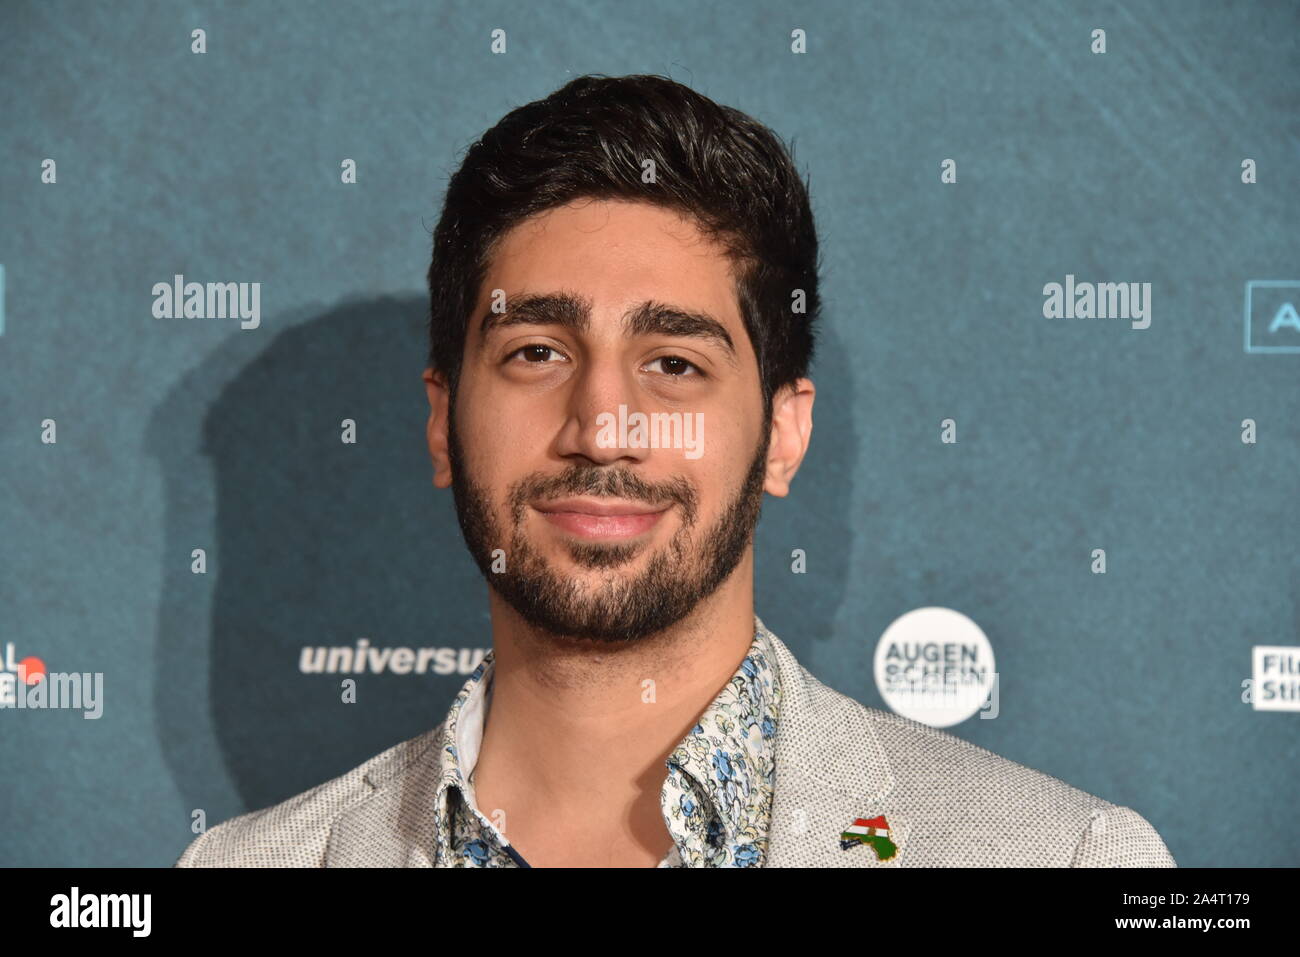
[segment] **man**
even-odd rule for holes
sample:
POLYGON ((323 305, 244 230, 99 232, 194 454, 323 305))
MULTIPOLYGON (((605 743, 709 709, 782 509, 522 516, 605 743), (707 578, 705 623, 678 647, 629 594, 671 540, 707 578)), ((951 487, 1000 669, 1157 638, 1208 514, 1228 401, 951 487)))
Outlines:
POLYGON ((1174 861, 1144 818, 942 732, 857 703, 816 681, 753 612, 752 536, 764 492, 784 497, 811 440, 814 386, 806 377, 818 309, 817 238, 805 188, 778 138, 755 121, 662 77, 580 77, 544 100, 516 109, 472 146, 450 184, 434 241, 427 433, 435 486, 452 489, 465 541, 489 584, 493 649, 461 690, 443 724, 298 797, 219 825, 192 842, 179 864, 342 866, 1173 866, 1174 861))

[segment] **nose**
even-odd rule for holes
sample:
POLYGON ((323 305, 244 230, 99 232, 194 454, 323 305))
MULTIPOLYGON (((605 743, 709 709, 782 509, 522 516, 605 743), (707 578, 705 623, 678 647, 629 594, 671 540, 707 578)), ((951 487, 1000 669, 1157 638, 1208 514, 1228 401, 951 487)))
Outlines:
POLYGON ((592 463, 604 465, 622 462, 630 464, 645 461, 649 448, 630 447, 626 439, 628 418, 637 410, 638 398, 635 381, 630 371, 623 369, 617 361, 593 358, 570 380, 565 422, 557 437, 556 452, 567 459, 585 459, 592 463))

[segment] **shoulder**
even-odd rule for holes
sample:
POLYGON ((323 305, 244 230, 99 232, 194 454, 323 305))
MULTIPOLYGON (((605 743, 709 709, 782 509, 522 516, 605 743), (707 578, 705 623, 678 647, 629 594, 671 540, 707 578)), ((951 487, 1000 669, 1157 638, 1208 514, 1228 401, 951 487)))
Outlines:
POLYGON ((805 671, 803 678, 814 686, 821 705, 842 713, 852 710, 871 727, 893 780, 890 799, 912 820, 914 859, 940 866, 1176 867, 1176 863, 1155 828, 1138 812, 1084 791, 1050 775, 1018 763, 940 729, 859 702, 824 685, 805 671))
POLYGON ((1175 867, 1175 862, 1154 827, 1134 809, 1116 804, 944 731, 901 716, 853 702, 867 714, 890 763, 900 796, 918 808, 918 823, 924 821, 948 835, 954 849, 963 852, 971 864, 986 863, 1005 866, 1136 867, 1175 867))
POLYGON ((322 867, 330 830, 338 816, 366 799, 387 780, 406 769, 435 742, 440 726, 386 749, 352 770, 275 805, 241 815, 210 828, 190 843, 176 863, 176 867, 322 867))
POLYGON ((778 718, 777 735, 792 742, 790 760, 826 765, 810 769, 822 783, 837 781, 840 794, 854 782, 864 782, 865 811, 876 805, 890 812, 908 846, 906 859, 914 866, 1176 867, 1175 861, 1156 830, 1136 810, 1113 803, 942 730, 856 701, 823 683, 798 661, 789 648, 756 617, 757 628, 767 641, 783 687, 798 707, 797 720, 790 726, 778 718))

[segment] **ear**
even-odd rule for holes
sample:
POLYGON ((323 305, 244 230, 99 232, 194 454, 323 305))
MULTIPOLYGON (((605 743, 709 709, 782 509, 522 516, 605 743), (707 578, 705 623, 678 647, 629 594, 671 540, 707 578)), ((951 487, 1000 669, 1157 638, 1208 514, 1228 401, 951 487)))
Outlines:
POLYGON ((791 385, 783 388, 774 396, 770 440, 764 489, 774 496, 783 497, 788 494, 790 484, 801 463, 809 445, 812 429, 812 412, 816 388, 810 379, 801 378, 791 385))
POLYGON ((448 488, 453 484, 448 439, 448 426, 450 394, 445 375, 428 367, 422 374, 431 410, 426 429, 428 446, 434 470, 433 485, 439 488, 448 488))

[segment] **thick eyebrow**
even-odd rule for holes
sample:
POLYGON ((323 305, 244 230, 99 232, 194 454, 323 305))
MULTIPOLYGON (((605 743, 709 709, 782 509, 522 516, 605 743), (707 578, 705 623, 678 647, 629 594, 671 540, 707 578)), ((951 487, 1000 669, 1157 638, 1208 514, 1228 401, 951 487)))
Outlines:
MULTIPOLYGON (((730 364, 738 369, 738 361, 733 340, 722 323, 707 313, 682 309, 662 302, 648 300, 632 308, 623 317, 624 333, 629 336, 656 335, 705 339, 722 347, 730 364)), ((488 311, 480 322, 480 349, 493 331, 515 325, 556 325, 581 333, 589 329, 591 309, 589 301, 575 294, 565 293, 526 294, 509 299, 504 313, 488 311)))
POLYGON ((495 312, 490 309, 483 316, 480 325, 480 343, 485 343, 489 335, 497 329, 521 324, 556 325, 578 332, 584 332, 589 325, 590 313, 590 303, 582 297, 567 293, 527 294, 509 298, 504 312, 495 312))
POLYGON ((629 311, 624 317, 624 332, 631 336, 656 334, 671 337, 683 337, 698 338, 711 341, 722 347, 730 364, 737 368, 736 348, 724 325, 707 313, 685 310, 655 301, 646 301, 629 311))

